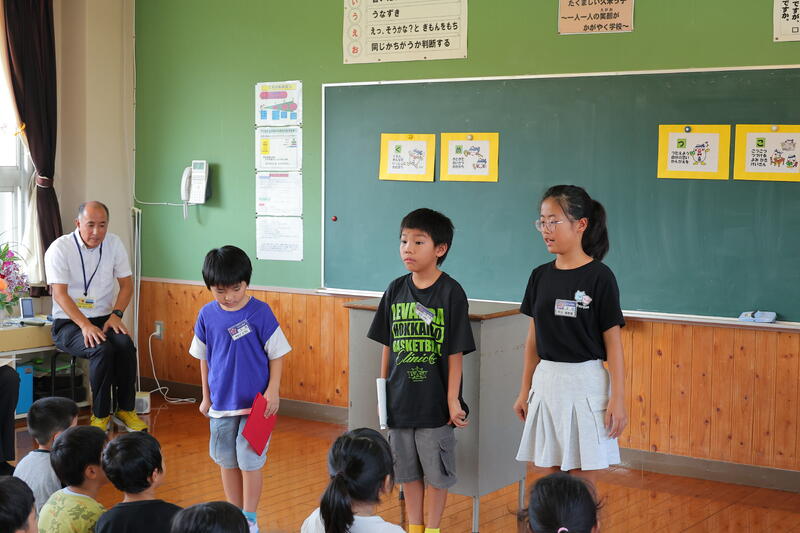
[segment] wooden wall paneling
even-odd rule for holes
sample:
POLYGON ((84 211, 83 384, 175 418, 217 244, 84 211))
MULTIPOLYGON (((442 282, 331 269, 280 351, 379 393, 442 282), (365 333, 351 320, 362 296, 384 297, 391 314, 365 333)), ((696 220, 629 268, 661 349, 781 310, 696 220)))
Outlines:
POLYGON ((334 316, 335 302, 335 298, 330 296, 320 297, 320 318, 319 322, 320 338, 319 355, 321 403, 331 405, 335 404, 334 378, 335 370, 334 316))
POLYGON ((734 396, 735 358, 734 342, 735 338, 735 329, 716 327, 713 331, 713 338, 712 359, 713 371, 711 383, 712 409, 711 441, 710 458, 725 461, 731 461, 732 455, 732 417, 737 416, 732 409, 734 396))
POLYGON ((670 403, 670 453, 681 455, 689 455, 690 449, 691 387, 692 325, 676 324, 673 327, 672 356, 672 387, 670 403))
POLYGON ((296 360, 303 356, 299 355, 300 349, 298 347, 294 337, 294 330, 295 328, 293 310, 293 298, 291 293, 280 293, 278 296, 278 319, 283 331, 289 343, 292 347, 292 351, 287 354, 288 359, 284 361, 283 372, 281 387, 281 395, 288 399, 295 399, 294 388, 294 368, 300 363, 296 360))
POLYGON ((758 331, 756 335, 756 346, 754 392, 754 401, 753 444, 751 464, 762 466, 772 466, 773 460, 772 454, 774 442, 773 419, 774 421, 776 351, 777 333, 772 332, 758 331))
POLYGON ((307 331, 306 316, 307 300, 309 296, 302 294, 292 294, 292 319, 293 323, 292 340, 292 345, 296 347, 292 364, 292 375, 293 399, 308 401, 309 396, 305 384, 306 374, 310 367, 308 358, 307 343, 307 331))
POLYGON ((731 460, 738 463, 749 464, 751 458, 754 408, 753 401, 755 382, 754 371, 755 367, 756 347, 755 331, 739 329, 734 332, 734 389, 732 427, 732 441, 731 460))
POLYGON ((774 420, 774 450, 773 465, 779 468, 792 468, 796 466, 796 447, 798 412, 798 393, 800 378, 798 371, 798 355, 800 336, 795 333, 781 332, 777 334, 776 349, 777 353, 776 362, 775 411, 774 420))
POLYGON ((633 321, 627 321, 626 327, 622 327, 622 335, 623 351, 625 366, 625 406, 629 419, 628 427, 624 431, 622 435, 619 439, 619 444, 624 447, 630 447, 630 441, 632 432, 630 420, 632 409, 631 401, 632 395, 632 374, 633 376, 632 365, 633 358, 632 351, 632 332, 634 328, 633 321))
POLYGON ((692 331, 691 401, 690 436, 690 453, 693 457, 708 458, 710 454, 712 410, 712 372, 713 334, 714 328, 705 326, 693 326, 692 331))
POLYGON ((320 347, 321 330, 320 325, 321 297, 317 295, 311 295, 306 298, 306 360, 307 364, 302 378, 305 385, 306 395, 309 401, 316 403, 325 403, 320 391, 322 374, 320 347))
POLYGON ((631 413, 630 417, 631 433, 630 446, 635 449, 645 450, 649 449, 650 402, 651 358, 652 322, 636 322, 636 327, 632 331, 632 362, 631 413))
POLYGON ((650 446, 650 451, 665 453, 669 451, 670 404, 672 383, 671 378, 672 372, 672 324, 663 322, 653 323, 652 335, 651 376, 651 385, 650 446))
MULTIPOLYGON (((336 399, 335 405, 348 407, 349 375, 349 347, 348 343, 349 327, 349 313, 348 309, 344 308, 343 304, 354 299, 343 297, 335 297, 334 312, 334 351, 335 355, 334 374, 334 391, 336 399)), ((376 343, 376 358, 381 354, 376 343)))

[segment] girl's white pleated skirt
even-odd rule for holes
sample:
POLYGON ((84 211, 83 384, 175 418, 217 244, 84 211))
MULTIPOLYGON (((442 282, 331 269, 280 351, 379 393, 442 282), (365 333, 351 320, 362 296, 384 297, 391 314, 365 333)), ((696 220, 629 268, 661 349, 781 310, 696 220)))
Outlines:
POLYGON ((558 466, 564 471, 575 469, 590 470, 604 469, 610 465, 620 463, 619 447, 616 439, 609 438, 604 422, 609 393, 609 376, 600 359, 578 363, 563 363, 541 360, 535 370, 528 398, 528 411, 517 457, 518 461, 532 462, 538 467, 549 467, 558 466))

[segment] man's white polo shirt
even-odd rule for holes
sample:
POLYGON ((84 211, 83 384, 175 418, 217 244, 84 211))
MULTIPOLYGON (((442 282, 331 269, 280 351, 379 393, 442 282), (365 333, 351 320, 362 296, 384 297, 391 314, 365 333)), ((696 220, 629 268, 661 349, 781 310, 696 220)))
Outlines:
MULTIPOLYGON (((49 284, 67 284, 69 297, 75 301, 84 296, 84 270, 87 283, 97 268, 85 296, 94 300, 94 308, 78 308, 87 318, 109 315, 113 308, 117 279, 127 277, 132 275, 127 252, 118 236, 108 231, 101 245, 94 248, 87 248, 80 236, 77 227, 74 232, 61 236, 52 243, 45 253, 45 265, 47 280, 49 284), (100 252, 102 245, 102 259, 100 252), (81 259, 83 257, 83 269, 81 259)), ((69 318, 53 298, 53 318, 69 318)))

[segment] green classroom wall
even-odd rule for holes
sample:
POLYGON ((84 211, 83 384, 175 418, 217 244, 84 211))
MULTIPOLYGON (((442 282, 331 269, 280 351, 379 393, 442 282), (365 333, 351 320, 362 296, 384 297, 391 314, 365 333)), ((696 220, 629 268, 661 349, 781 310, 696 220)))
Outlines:
POLYGON ((193 159, 208 159, 212 171, 212 197, 206 205, 191 208, 189 219, 184 221, 180 207, 139 205, 143 211, 143 276, 199 281, 203 257, 209 248, 232 243, 245 249, 254 261, 252 284, 314 289, 321 285, 321 84, 398 79, 417 79, 796 64, 800 60, 800 43, 772 43, 771 1, 639 0, 635 7, 635 32, 626 34, 559 36, 556 32, 558 0, 473 0, 469 2, 468 59, 349 65, 342 64, 342 2, 338 0, 295 0, 287 3, 270 0, 136 0, 136 198, 141 202, 178 202, 181 171, 193 159), (255 261, 253 95, 255 82, 289 80, 303 81, 303 177, 305 248, 303 262, 255 261))

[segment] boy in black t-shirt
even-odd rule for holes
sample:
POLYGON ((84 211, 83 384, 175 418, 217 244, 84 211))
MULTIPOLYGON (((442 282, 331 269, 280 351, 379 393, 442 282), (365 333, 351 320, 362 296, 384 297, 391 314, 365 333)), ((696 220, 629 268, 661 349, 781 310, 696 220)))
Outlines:
POLYGON ((387 406, 389 439, 395 458, 395 481, 403 484, 410 533, 438 533, 448 489, 456 483, 454 427, 465 427, 467 412, 461 393, 463 355, 474 351, 475 347, 469 320, 467 299, 461 285, 438 268, 446 257, 452 242, 453 226, 449 218, 431 209, 419 209, 408 214, 400 224, 400 256, 410 273, 393 281, 384 294, 367 336, 383 345, 380 377, 387 379, 387 406), (427 510, 423 527, 423 503, 426 491, 424 482, 427 482, 427 510))
POLYGON ((118 436, 107 445, 102 455, 102 466, 108 478, 116 488, 124 493, 124 499, 101 516, 96 525, 95 533, 169 533, 172 518, 182 508, 155 498, 155 489, 162 484, 164 476, 164 467, 159 443, 153 436, 144 432, 133 432, 118 436))

